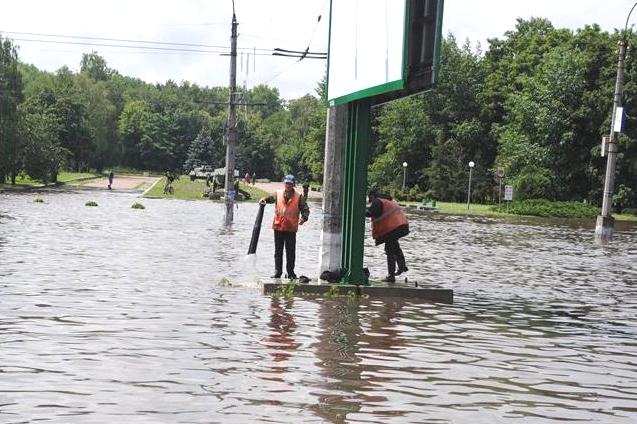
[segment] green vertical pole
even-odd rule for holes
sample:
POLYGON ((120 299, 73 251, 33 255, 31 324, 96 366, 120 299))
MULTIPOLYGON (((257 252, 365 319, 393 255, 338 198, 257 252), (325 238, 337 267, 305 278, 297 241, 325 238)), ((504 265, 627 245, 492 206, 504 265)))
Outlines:
POLYGON ((369 284, 368 279, 363 270, 364 239, 365 229, 365 212, 367 185, 368 152, 371 133, 371 102, 367 98, 348 103, 348 113, 345 146, 345 154, 343 180, 342 227, 343 246, 342 251, 342 265, 348 271, 340 282, 344 284, 369 284))

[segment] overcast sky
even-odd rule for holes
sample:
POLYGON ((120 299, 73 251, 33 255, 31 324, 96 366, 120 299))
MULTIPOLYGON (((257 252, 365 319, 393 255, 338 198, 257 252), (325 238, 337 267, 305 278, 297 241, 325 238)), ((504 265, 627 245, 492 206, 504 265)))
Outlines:
MULTIPOLYGON (((229 82, 229 58, 220 54, 229 50, 230 25, 232 16, 232 0, 110 0, 106 1, 80 0, 18 0, 1 2, 0 33, 14 40, 19 47, 20 60, 51 72, 65 65, 77 72, 82 54, 93 50, 105 58, 109 66, 128 76, 136 77, 148 82, 184 81, 211 86, 227 86, 229 82), (207 47, 161 44, 145 44, 139 41, 203 45, 207 47), (52 35, 109 39, 102 40, 56 37, 52 35), (200 51, 174 51, 166 48, 200 51), (130 48, 145 46, 153 49, 130 48)), ((283 97, 296 98, 314 91, 325 70, 325 60, 302 60, 270 56, 271 49, 278 48, 327 52, 330 0, 234 0, 239 29, 238 84, 245 84, 249 87, 264 83, 278 88, 283 97)), ((505 31, 513 29, 517 18, 546 17, 557 27, 578 28, 586 24, 598 23, 607 32, 623 26, 634 0, 445 0, 444 34, 453 33, 461 43, 467 37, 473 42, 481 42, 483 51, 487 49, 487 38, 501 37, 505 31)), ((637 11, 630 19, 637 24, 637 11)))

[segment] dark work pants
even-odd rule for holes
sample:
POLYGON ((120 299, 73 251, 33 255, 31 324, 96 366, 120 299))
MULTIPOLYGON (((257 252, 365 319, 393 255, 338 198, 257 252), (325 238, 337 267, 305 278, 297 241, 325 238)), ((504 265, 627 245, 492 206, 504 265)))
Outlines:
POLYGON ((405 258, 399 244, 398 239, 392 239, 385 241, 385 252, 387 257, 388 275, 390 276, 394 276, 396 271, 396 263, 398 263, 399 269, 405 269, 406 267, 405 258))
POLYGON ((294 276, 295 260, 296 232, 280 231, 274 230, 275 250, 274 259, 275 257, 275 273, 278 277, 282 274, 283 256, 283 252, 284 246, 286 253, 286 270, 289 277, 294 276))

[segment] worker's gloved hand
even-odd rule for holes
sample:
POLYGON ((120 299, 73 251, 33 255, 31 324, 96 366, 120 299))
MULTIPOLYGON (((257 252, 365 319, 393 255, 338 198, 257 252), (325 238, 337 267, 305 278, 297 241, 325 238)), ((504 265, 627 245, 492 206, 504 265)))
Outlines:
POLYGON ((266 204, 266 200, 265 198, 261 198, 260 200, 259 198, 259 204, 264 205, 266 204))

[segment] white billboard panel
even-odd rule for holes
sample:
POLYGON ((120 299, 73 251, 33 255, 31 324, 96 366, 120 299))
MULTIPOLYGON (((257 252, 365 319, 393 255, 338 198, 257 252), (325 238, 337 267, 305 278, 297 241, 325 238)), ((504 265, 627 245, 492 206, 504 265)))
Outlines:
POLYGON ((403 64, 406 11, 406 1, 394 0, 331 0, 331 16, 328 73, 328 99, 331 103, 336 99, 351 101, 369 96, 403 88, 403 64))

